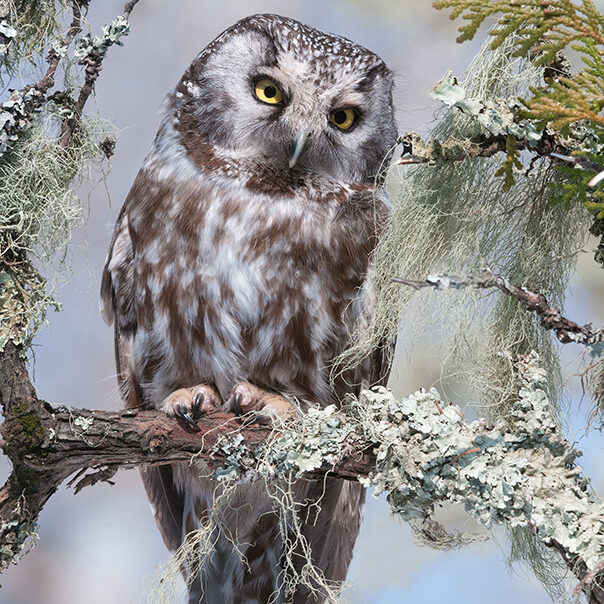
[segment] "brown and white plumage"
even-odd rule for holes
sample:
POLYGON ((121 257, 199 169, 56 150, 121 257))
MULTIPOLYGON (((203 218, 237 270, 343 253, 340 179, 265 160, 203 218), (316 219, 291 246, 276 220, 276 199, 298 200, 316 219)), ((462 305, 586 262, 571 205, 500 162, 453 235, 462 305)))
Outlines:
MULTIPOLYGON (((392 76, 379 57, 354 43, 275 15, 259 15, 239 21, 202 51, 167 98, 161 128, 119 215, 104 271, 101 292, 105 319, 114 324, 119 381, 126 405, 165 408, 172 392, 200 385, 206 395, 229 403, 233 391, 245 383, 301 405, 340 403, 345 394, 384 380, 388 370, 381 351, 330 383, 331 362, 346 349, 354 329, 372 310, 365 282, 373 250, 388 213, 388 200, 373 181, 396 139, 391 93, 392 76), (283 97, 258 98, 258 82, 268 81, 283 97), (352 108, 354 125, 344 131, 337 122, 351 113, 334 114, 352 108), (291 161, 297 142, 299 157, 291 161)), ((239 536, 248 571, 227 539, 219 540, 213 557, 203 570, 203 587, 195 581, 189 601, 220 602, 265 602, 279 587, 281 543, 263 484, 241 486, 231 506, 239 511, 224 519, 239 536)), ((313 559, 330 580, 344 580, 360 523, 364 492, 358 484, 329 479, 325 485, 303 480, 295 486, 300 501, 323 495, 321 516, 304 528, 313 549, 313 559)), ((211 507, 215 482, 200 476, 200 468, 178 465, 146 468, 141 473, 166 545, 175 550, 211 507)), ((302 589, 293 601, 314 601, 302 589)))

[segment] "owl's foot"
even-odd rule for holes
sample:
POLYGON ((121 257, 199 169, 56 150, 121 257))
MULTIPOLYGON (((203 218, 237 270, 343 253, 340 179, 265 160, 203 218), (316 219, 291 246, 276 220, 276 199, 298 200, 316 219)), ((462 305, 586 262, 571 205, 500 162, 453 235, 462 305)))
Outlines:
POLYGON ((234 387, 227 403, 228 408, 237 415, 245 415, 251 412, 256 412, 249 418, 256 423, 268 424, 277 419, 282 421, 297 416, 297 411, 290 401, 278 394, 260 388, 248 382, 241 382, 234 387))
POLYGON ((183 388, 175 391, 165 398, 160 406, 160 410, 164 412, 167 416, 180 418, 192 429, 196 431, 201 431, 194 419, 205 413, 216 410, 221 403, 220 395, 214 387, 205 384, 201 384, 190 388, 183 388))

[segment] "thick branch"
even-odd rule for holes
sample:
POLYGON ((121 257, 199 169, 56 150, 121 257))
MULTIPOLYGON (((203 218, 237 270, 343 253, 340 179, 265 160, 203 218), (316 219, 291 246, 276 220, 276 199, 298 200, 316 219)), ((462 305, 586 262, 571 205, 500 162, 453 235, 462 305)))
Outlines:
POLYGON ((510 413, 514 427, 502 420, 492 425, 464 422, 459 408, 440 402, 436 391, 420 392, 397 402, 388 391, 368 392, 343 412, 332 407, 309 410, 293 423, 277 428, 245 424, 230 414, 216 412, 199 419, 199 433, 154 410, 108 412, 57 408, 37 399, 30 388, 9 388, 9 400, 18 392, 33 399, 22 401, 24 412, 19 414, 18 401, 11 400, 13 412, 2 425, 3 445, 16 470, 0 492, 0 545, 0 562, 3 567, 18 559, 42 507, 66 477, 76 472, 76 489, 111 478, 118 468, 201 460, 208 475, 227 480, 265 479, 269 476, 297 478, 330 474, 344 479, 360 480, 386 492, 394 512, 404 519, 430 519, 435 503, 447 500, 461 503, 487 526, 493 522, 532 527, 545 544, 562 552, 569 567, 575 572, 591 602, 604 604, 604 594, 598 590, 595 570, 604 558, 604 537, 593 518, 600 518, 601 510, 573 462, 577 453, 561 435, 549 412, 543 374, 531 359, 524 364, 519 400, 510 413))

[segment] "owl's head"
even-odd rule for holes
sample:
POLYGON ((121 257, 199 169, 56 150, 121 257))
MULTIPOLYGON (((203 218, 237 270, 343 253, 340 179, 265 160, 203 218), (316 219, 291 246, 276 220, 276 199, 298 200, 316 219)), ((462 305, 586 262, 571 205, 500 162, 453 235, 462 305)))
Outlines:
POLYGON ((291 19, 273 15, 255 15, 238 22, 209 44, 196 58, 183 76, 172 95, 172 101, 180 118, 188 123, 181 130, 222 157, 279 170, 291 170, 328 176, 349 183, 369 181, 379 172, 381 164, 395 143, 397 135, 392 99, 393 78, 391 72, 377 55, 342 37, 326 34, 291 19))

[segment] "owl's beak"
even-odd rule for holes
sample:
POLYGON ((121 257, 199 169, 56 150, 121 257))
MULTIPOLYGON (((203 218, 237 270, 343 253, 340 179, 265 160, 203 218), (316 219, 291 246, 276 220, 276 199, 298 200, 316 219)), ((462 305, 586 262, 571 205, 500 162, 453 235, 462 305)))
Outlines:
POLYGON ((308 137, 308 128, 304 128, 300 130, 295 139, 295 147, 289 161, 289 167, 291 168, 295 166, 304 148, 304 146, 308 137))

